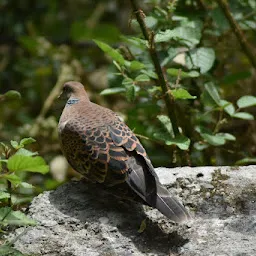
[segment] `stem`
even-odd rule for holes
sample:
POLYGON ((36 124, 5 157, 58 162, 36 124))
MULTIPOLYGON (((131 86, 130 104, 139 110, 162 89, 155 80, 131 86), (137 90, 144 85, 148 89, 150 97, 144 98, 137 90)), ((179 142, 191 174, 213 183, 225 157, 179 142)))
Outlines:
POLYGON ((164 77, 163 71, 158 58, 154 39, 154 33, 148 29, 144 21, 144 14, 141 9, 138 8, 136 0, 130 0, 132 7, 133 11, 140 26, 140 27, 145 39, 148 41, 149 45, 149 53, 154 66, 156 72, 158 76, 158 82, 160 85, 162 89, 163 94, 169 117, 171 121, 174 133, 175 136, 180 134, 179 133, 175 111, 175 102, 173 96, 168 92, 169 90, 167 83, 164 77))
MULTIPOLYGON (((12 185, 10 181, 8 179, 7 181, 7 191, 9 192, 10 196, 7 201, 8 206, 11 207, 11 199, 12 189, 12 185)), ((5 145, 3 154, 6 160, 8 160, 10 157, 11 153, 11 149, 10 149, 6 146, 5 145)), ((4 163, 3 169, 3 173, 0 177, 5 174, 7 173, 8 175, 9 171, 9 170, 7 166, 7 163, 4 163)))
POLYGON ((223 110, 220 110, 219 114, 219 118, 217 124, 216 125, 213 133, 215 134, 219 131, 223 117, 223 110))
POLYGON ((156 143, 160 145, 167 145, 165 143, 159 140, 156 140, 152 138, 139 134, 135 133, 136 137, 138 137, 142 139, 148 140, 156 143))
POLYGON ((248 42, 239 25, 233 17, 230 10, 226 0, 217 0, 217 2, 222 10, 224 14, 229 22, 230 25, 240 44, 242 49, 247 56, 251 63, 254 68, 256 69, 256 57, 254 50, 248 42))
POLYGON ((12 185, 10 181, 8 179, 7 181, 7 188, 8 190, 7 191, 9 192, 10 196, 8 199, 7 203, 10 208, 11 206, 11 199, 12 185))
POLYGON ((52 90, 45 101, 43 106, 32 127, 31 126, 30 134, 32 137, 37 136, 38 131, 40 124, 40 123, 45 117, 45 116, 54 103, 56 99, 60 93, 62 89, 63 84, 68 80, 70 80, 74 79, 75 75, 71 72, 73 72, 71 67, 66 64, 63 64, 61 68, 59 76, 57 81, 52 90))

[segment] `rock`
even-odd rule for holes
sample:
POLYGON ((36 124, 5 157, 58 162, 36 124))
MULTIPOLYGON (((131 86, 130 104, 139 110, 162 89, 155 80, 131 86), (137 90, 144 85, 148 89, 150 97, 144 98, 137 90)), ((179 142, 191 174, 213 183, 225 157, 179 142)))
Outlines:
POLYGON ((28 255, 61 256, 89 256, 132 255, 139 256, 146 255, 150 256, 159 255, 203 256, 216 255, 236 256, 241 255, 256 255, 256 166, 249 166, 245 167, 203 167, 193 168, 187 167, 170 169, 166 168, 157 168, 156 171, 161 181, 189 207, 193 217, 192 222, 178 225, 171 222, 155 209, 131 202, 121 201, 101 190, 99 186, 86 184, 82 181, 68 183, 61 186, 55 191, 45 192, 34 199, 29 209, 29 215, 38 221, 38 225, 34 227, 16 229, 10 239, 24 232, 15 243, 15 248, 28 255), (142 234, 138 232, 141 223, 146 217, 146 228, 142 234))

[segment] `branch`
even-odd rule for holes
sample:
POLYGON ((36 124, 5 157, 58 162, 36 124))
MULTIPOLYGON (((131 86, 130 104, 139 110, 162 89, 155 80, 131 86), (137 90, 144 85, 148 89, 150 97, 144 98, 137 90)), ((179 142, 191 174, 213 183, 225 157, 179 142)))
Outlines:
POLYGON ((156 72, 158 76, 158 81, 162 89, 163 94, 168 113, 168 115, 171 121, 173 130, 175 136, 179 134, 179 133, 175 111, 175 102, 173 97, 168 91, 169 89, 162 70, 157 54, 154 38, 154 33, 148 29, 144 21, 144 14, 142 10, 138 8, 136 0, 130 0, 132 7, 133 11, 140 26, 140 27, 145 39, 148 41, 149 45, 149 53, 154 66, 156 72))
POLYGON ((217 1, 219 5, 226 17, 228 21, 240 44, 242 49, 247 56, 251 63, 254 68, 256 69, 256 58, 254 50, 248 42, 239 25, 233 17, 229 9, 229 7, 226 0, 217 0, 217 1))
POLYGON ((45 101, 43 106, 32 127, 30 131, 31 137, 36 136, 39 131, 39 127, 42 120, 44 120, 45 117, 47 113, 50 109, 54 103, 54 102, 60 93, 62 88, 63 84, 69 80, 75 80, 75 75, 74 75, 71 67, 66 64, 63 64, 60 71, 60 74, 57 81, 52 90, 45 101))

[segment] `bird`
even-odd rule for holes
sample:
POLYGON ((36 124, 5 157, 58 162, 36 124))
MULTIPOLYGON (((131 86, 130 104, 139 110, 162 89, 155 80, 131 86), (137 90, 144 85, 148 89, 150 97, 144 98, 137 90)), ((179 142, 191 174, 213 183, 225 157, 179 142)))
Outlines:
POLYGON ((63 153, 69 163, 73 169, 81 174, 91 183, 104 184, 104 187, 114 189, 121 186, 128 188, 128 193, 137 196, 143 204, 148 205, 159 210, 164 215, 172 221, 178 223, 184 222, 190 220, 190 214, 182 204, 161 184, 152 164, 144 148, 138 139, 132 131, 120 118, 116 113, 109 109, 91 102, 85 89, 82 83, 75 81, 65 82, 63 86, 60 98, 65 99, 66 103, 59 120, 58 129, 60 144, 63 153))

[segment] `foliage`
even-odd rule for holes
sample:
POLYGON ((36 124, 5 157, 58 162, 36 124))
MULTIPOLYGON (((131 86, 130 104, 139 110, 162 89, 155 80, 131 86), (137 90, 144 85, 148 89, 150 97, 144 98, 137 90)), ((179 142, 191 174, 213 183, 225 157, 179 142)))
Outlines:
MULTIPOLYGON (((201 156, 205 154, 206 149, 211 152, 214 147, 222 146, 236 141, 234 134, 227 132, 220 132, 223 127, 235 118, 246 120, 254 120, 254 116, 250 113, 243 110, 255 105, 256 97, 249 95, 242 96, 237 101, 237 107, 231 102, 223 98, 220 94, 220 81, 212 75, 216 58, 214 47, 201 47, 209 43, 208 38, 204 38, 205 28, 202 20, 196 17, 176 16, 173 8, 156 6, 147 17, 143 12, 144 25, 154 38, 147 41, 141 34, 121 37, 130 56, 122 56, 121 52, 102 42, 95 40, 96 44, 112 59, 118 72, 114 75, 122 77, 121 87, 108 88, 102 91, 101 95, 125 94, 128 101, 140 101, 143 97, 140 107, 144 104, 146 108, 150 101, 157 106, 162 100, 158 97, 164 97, 162 89, 159 85, 158 75, 155 70, 149 53, 153 51, 155 47, 158 53, 159 61, 165 73, 169 88, 168 93, 171 94, 178 108, 176 112, 179 124, 184 123, 190 127, 179 126, 183 133, 175 137, 172 127, 172 120, 167 116, 159 114, 164 111, 164 107, 160 108, 156 114, 165 131, 158 130, 157 124, 151 123, 147 136, 151 139, 163 140, 166 145, 175 145, 182 150, 192 150, 201 151, 201 156), (153 39, 157 46, 150 47, 153 39), (177 62, 177 57, 183 58, 182 62, 177 62), (171 23, 174 29, 169 29, 171 23), (185 113, 189 111, 189 117, 185 113)), ((139 20, 134 19, 130 22, 138 27, 139 20)), ((192 159, 193 164, 198 164, 197 159, 192 159)), ((211 28, 212 34, 217 28, 211 28)), ((234 79, 235 75, 229 79, 234 79)))
POLYGON ((30 190, 33 189, 33 185, 23 181, 24 172, 31 172, 45 174, 50 170, 41 156, 34 156, 39 153, 28 150, 23 147, 36 141, 30 137, 28 138, 23 138, 20 142, 14 141, 10 141, 11 147, 1 142, 2 150, 2 155, 0 159, 0 182, 1 186, 0 191, 0 202, 1 206, 0 211, 0 223, 1 229, 8 225, 33 225, 36 223, 29 218, 23 213, 21 211, 17 211, 13 209, 15 205, 19 204, 23 198, 22 197, 24 191, 28 189, 30 190), (21 199, 18 197, 21 196, 21 199))
MULTIPOLYGON (((20 204, 32 199, 31 197, 27 198, 28 190, 33 190, 33 185, 25 181, 26 177, 23 172, 28 172, 46 174, 49 170, 49 168, 42 157, 38 156, 38 152, 33 152, 25 148, 28 145, 35 142, 35 139, 28 137, 29 138, 24 138, 19 141, 11 140, 10 145, 0 142, 1 149, 0 164, 0 231, 3 232, 13 226, 17 226, 36 225, 35 221, 27 216, 20 210, 20 204)), ((22 255, 22 254, 6 244, 0 246, 1 255, 22 255)), ((2 100, 20 100, 20 94, 15 91, 9 91, 1 96, 2 100)))
MULTIPOLYGON (((53 89, 64 81, 71 80, 79 80, 85 83, 92 100, 122 114, 127 123, 141 139, 155 165, 175 166, 180 165, 203 165, 249 163, 255 158, 255 126, 253 122, 255 114, 255 90, 254 85, 255 75, 249 62, 222 11, 215 1, 170 1, 148 0, 139 2, 147 29, 154 35, 155 50, 168 86, 168 95, 173 99, 175 111, 166 105, 165 95, 158 81, 158 74, 150 57, 150 40, 144 37, 135 15, 131 15, 131 1, 76 1, 64 5, 59 0, 15 3, 14 1, 5 1, 1 3, 3 14, 1 18, 4 28, 1 43, 1 54, 3 58, 1 65, 2 75, 0 79, 1 92, 0 101, 0 117, 2 121, 0 135, 1 141, 18 140, 24 137, 35 137, 38 143, 33 149, 40 151, 49 162, 60 153, 56 129, 57 121, 63 107, 62 103, 51 101, 49 105, 45 104, 53 89), (169 111, 175 112, 179 134, 176 138, 173 132, 174 121, 170 119, 169 111), (16 94, 10 97, 6 92, 13 89, 22 92, 23 97, 20 101, 10 98, 20 97, 16 94)), ((232 15, 242 30, 249 43, 255 45, 254 31, 256 26, 254 1, 227 1, 232 15)), ((48 177, 43 182, 44 188, 54 188, 57 184, 48 177)))
MULTIPOLYGON (((17 209, 21 203, 27 201, 26 196, 27 190, 30 190, 34 188, 32 184, 23 181, 24 177, 24 172, 32 172, 44 174, 48 172, 49 168, 46 164, 42 157, 36 156, 39 153, 23 148, 26 146, 36 141, 30 137, 28 138, 24 138, 19 142, 12 140, 10 143, 11 147, 1 142, 2 150, 2 155, 0 159, 0 229, 1 233, 3 231, 11 226, 17 226, 36 225, 35 221, 27 216, 20 210, 17 209)), ((23 255, 11 247, 7 244, 0 246, 1 255, 23 255)))

